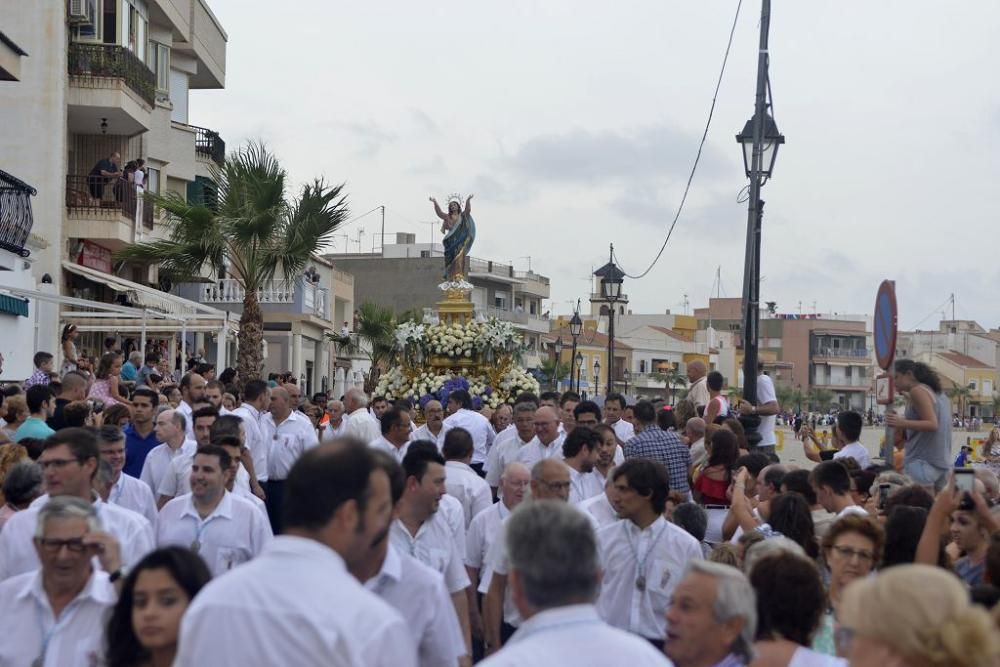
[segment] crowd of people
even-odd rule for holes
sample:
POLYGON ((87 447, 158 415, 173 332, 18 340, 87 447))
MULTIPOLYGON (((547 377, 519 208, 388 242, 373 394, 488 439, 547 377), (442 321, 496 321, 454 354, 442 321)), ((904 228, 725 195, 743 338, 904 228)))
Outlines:
POLYGON ((1000 482, 988 467, 961 475, 951 472, 949 415, 933 370, 905 359, 896 364, 894 379, 909 401, 904 414, 888 416, 897 432, 901 472, 874 459, 860 441, 865 418, 843 410, 832 425, 834 448, 805 446, 811 470, 781 462, 775 450, 775 417, 781 412, 769 377, 760 374, 757 404, 725 400, 719 374, 690 363, 691 390, 675 407, 608 394, 600 404, 572 393, 521 394, 495 411, 475 411, 468 391, 457 389, 417 410, 407 399, 391 402, 353 387, 340 397, 308 396, 287 376, 235 384, 235 373, 197 364, 175 379, 157 352, 126 357, 112 348, 99 359, 93 372, 65 363, 57 374, 53 354, 36 353, 33 377, 2 394, 6 442, 0 446, 0 623, 9 638, 0 643, 0 665, 394 665, 675 665, 682 667, 986 666, 1000 664, 1000 482))

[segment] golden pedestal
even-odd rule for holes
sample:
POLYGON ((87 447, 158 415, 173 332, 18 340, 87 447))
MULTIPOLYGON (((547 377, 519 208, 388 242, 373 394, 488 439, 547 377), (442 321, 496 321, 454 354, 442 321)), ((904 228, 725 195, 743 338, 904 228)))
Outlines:
MULTIPOLYGON (((437 307, 438 316, 441 322, 450 325, 455 324, 464 325, 474 320, 474 306, 471 301, 468 290, 455 288, 445 290, 446 294, 445 300, 438 302, 437 307)), ((460 283, 464 280, 464 276, 455 276, 455 283, 460 283)))

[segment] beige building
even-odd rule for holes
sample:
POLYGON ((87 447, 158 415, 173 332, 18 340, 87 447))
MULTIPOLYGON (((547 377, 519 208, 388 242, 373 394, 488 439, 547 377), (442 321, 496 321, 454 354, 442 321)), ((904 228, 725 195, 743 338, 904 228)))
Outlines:
MULTIPOLYGON (((60 326, 74 321, 82 332, 78 350, 98 354, 103 336, 114 335, 122 346, 140 347, 145 338, 163 342, 174 353, 196 344, 195 335, 200 333, 218 359, 227 358, 233 326, 225 310, 174 296, 154 267, 113 264, 112 252, 128 244, 163 234, 154 210, 143 201, 143 190, 163 194, 171 192, 190 198, 210 196, 209 164, 224 157, 225 145, 217 132, 192 125, 187 106, 191 91, 224 88, 227 35, 204 0, 0 0, 5 20, 0 82, 0 168, 34 188, 32 237, 37 239, 29 257, 34 289, 15 284, 0 271, 0 290, 27 298, 35 332, 33 349, 57 350, 60 326), (93 175, 101 159, 120 154, 119 170, 134 160, 145 159, 146 175, 141 189, 133 179, 111 179, 93 175), (22 54, 13 65, 11 53, 22 54)), ((20 339, 21 351, 30 343, 20 339)))

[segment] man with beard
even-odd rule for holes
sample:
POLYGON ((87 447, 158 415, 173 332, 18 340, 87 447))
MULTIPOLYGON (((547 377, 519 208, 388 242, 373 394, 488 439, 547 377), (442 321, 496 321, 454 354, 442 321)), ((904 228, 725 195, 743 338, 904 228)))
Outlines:
POLYGON ((597 432, 586 426, 579 426, 568 434, 563 444, 563 454, 565 463, 570 469, 570 478, 571 484, 569 498, 570 504, 576 504, 601 493, 603 489, 599 480, 592 474, 598 459, 598 454, 601 438, 597 432))

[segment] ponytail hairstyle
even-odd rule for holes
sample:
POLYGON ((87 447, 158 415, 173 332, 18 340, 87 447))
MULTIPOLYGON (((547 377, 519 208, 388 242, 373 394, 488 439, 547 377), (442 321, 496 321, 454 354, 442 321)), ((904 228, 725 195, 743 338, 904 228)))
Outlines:
POLYGON ((902 374, 910 373, 918 382, 927 386, 936 394, 940 394, 942 390, 941 383, 937 373, 927 364, 909 359, 901 359, 894 362, 893 367, 894 372, 902 374))

